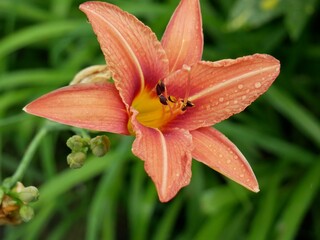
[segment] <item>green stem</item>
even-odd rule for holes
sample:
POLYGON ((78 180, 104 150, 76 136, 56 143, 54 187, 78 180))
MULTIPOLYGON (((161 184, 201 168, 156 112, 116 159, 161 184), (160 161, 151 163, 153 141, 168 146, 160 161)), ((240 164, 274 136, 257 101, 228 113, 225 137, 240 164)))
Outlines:
POLYGON ((21 180, 28 166, 31 161, 35 151, 42 139, 45 135, 47 132, 47 127, 45 126, 40 129, 40 130, 34 138, 28 147, 18 167, 12 177, 11 177, 3 184, 6 189, 10 189, 15 185, 17 181, 21 180))

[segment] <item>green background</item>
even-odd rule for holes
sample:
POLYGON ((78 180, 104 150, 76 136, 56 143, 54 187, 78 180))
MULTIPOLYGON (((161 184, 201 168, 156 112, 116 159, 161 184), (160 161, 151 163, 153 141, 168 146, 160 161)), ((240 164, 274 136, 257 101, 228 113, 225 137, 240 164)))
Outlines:
MULTIPOLYGON (((36 147, 32 160, 22 180, 23 184, 37 186, 40 191, 40 200, 33 205, 36 215, 30 222, 15 226, 0 226, 0 239, 17 239, 89 239, 157 239, 204 239, 244 239, 248 240, 277 239, 320 239, 320 100, 320 61, 319 0, 201 0, 205 40, 203 59, 212 61, 257 53, 268 53, 281 60, 281 73, 269 91, 243 112, 215 126, 233 141, 248 159, 260 184, 261 193, 255 194, 232 182, 198 162, 193 161, 193 174, 191 184, 180 191, 171 202, 164 204, 159 202, 153 183, 143 170, 143 162, 132 155, 130 146, 134 138, 108 134, 112 143, 111 151, 103 158, 90 157, 83 168, 74 171, 68 168, 66 158, 70 150, 65 146, 66 139, 81 130, 57 124, 49 124, 46 120, 26 114, 21 109, 36 97, 67 84, 79 70, 87 66, 105 63, 98 43, 84 14, 78 10, 79 0, 0 0, 0 160, 1 180, 12 175, 22 159, 29 144, 42 128, 49 129, 36 147)), ((109 1, 135 15, 154 30, 159 38, 179 0, 157 1, 153 0, 109 1)))

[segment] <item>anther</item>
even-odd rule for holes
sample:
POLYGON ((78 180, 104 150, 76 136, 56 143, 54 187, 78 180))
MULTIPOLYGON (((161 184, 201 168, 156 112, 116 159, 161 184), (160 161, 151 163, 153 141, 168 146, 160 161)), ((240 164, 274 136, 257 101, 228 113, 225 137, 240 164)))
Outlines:
POLYGON ((195 106, 193 102, 192 104, 192 102, 188 100, 186 104, 187 107, 194 107, 195 106))
POLYGON ((168 98, 169 101, 173 103, 176 103, 177 101, 177 99, 173 96, 169 95, 168 98))
POLYGON ((190 101, 188 99, 186 103, 183 102, 182 108, 181 109, 182 111, 186 111, 188 107, 194 107, 195 105, 190 101))
POLYGON ((159 97, 160 102, 164 105, 168 105, 168 102, 166 101, 168 101, 166 97, 164 95, 160 94, 159 97))
POLYGON ((166 90, 165 85, 161 80, 159 80, 156 86, 156 92, 158 96, 162 95, 166 90))

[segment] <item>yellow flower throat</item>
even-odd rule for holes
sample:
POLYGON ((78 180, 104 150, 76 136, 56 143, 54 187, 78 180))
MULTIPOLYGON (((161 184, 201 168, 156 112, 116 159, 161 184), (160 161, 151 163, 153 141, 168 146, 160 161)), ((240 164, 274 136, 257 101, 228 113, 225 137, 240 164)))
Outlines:
MULTIPOLYGON (((186 101, 180 98, 178 99, 172 96, 168 96, 164 85, 160 80, 154 89, 145 89, 138 94, 135 98, 132 103, 133 108, 139 112, 136 118, 141 124, 147 127, 156 128, 160 129, 177 116, 184 113, 188 107, 193 107, 193 105, 190 101, 186 101)), ((130 121, 128 125, 129 131, 132 129, 130 121)))

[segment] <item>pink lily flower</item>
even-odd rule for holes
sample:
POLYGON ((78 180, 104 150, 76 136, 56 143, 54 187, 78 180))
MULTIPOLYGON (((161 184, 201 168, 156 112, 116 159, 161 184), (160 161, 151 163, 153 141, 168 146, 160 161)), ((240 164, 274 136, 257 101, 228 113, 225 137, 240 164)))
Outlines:
POLYGON ((268 89, 280 72, 280 62, 271 56, 263 54, 256 54, 239 58, 234 60, 228 59, 214 62, 202 61, 203 42, 202 23, 199 0, 181 0, 170 21, 160 43, 149 28, 132 15, 111 4, 100 2, 88 2, 81 4, 80 8, 87 16, 97 37, 106 60, 108 69, 112 74, 114 82, 94 83, 83 83, 65 87, 42 96, 25 107, 26 112, 65 124, 88 129, 136 136, 131 151, 145 162, 145 169, 155 184, 160 201, 165 202, 173 198, 181 188, 189 184, 191 176, 191 162, 193 158, 201 162, 254 192, 259 192, 257 180, 248 162, 235 145, 222 134, 211 126, 243 110, 268 89))

